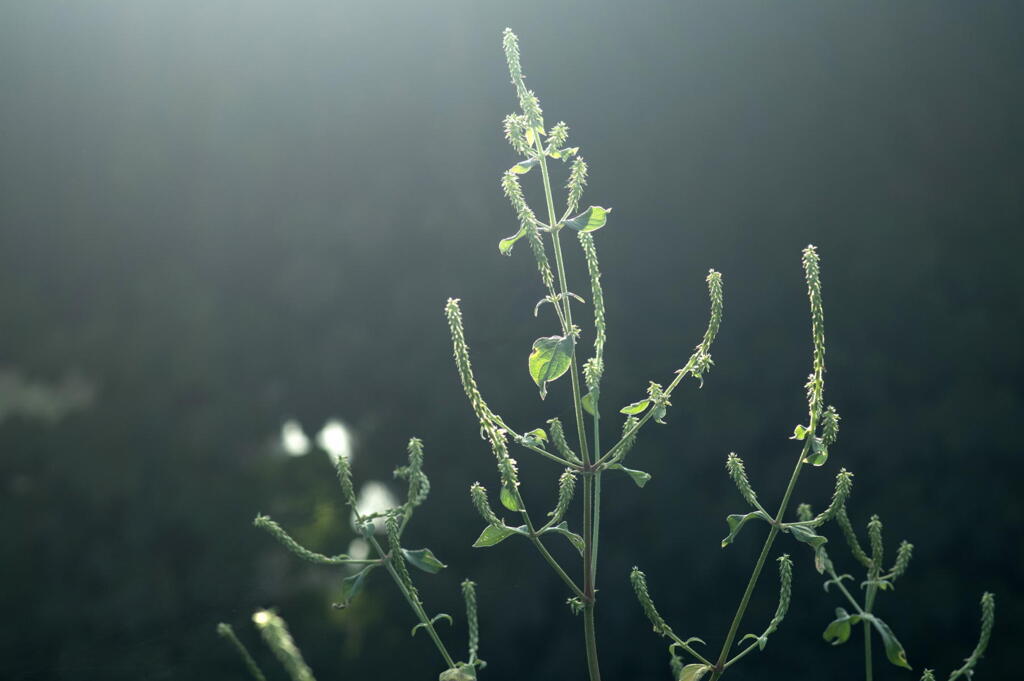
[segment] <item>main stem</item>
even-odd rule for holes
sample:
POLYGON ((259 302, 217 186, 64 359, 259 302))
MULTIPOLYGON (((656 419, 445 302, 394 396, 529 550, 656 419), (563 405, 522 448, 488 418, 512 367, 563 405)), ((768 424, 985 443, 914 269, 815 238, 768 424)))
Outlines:
POLYGON ((773 543, 779 532, 783 518, 797 480, 803 467, 803 461, 809 448, 810 440, 808 440, 803 447, 786 489, 784 496, 751 576, 731 624, 730 628, 714 668, 710 681, 718 681, 724 672, 726 663, 740 625, 747 608, 754 589, 765 564, 773 543))
MULTIPOLYGON (((574 408, 581 456, 583 463, 583 535, 584 541, 583 564, 583 613, 586 656, 590 681, 601 681, 596 642, 594 568, 596 564, 596 548, 594 528, 594 521, 599 512, 594 505, 594 477, 585 430, 577 358, 574 343, 570 369, 574 408)), ((538 136, 534 144, 539 157, 553 246, 561 293, 561 299, 566 333, 572 332, 571 300, 568 295, 567 280, 559 236, 559 228, 555 212, 550 179, 542 143, 538 136)))

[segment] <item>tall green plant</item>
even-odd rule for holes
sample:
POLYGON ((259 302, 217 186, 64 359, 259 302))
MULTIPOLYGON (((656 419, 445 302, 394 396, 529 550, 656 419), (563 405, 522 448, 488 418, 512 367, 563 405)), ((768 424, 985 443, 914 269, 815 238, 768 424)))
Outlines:
MULTIPOLYGON (((722 321, 723 287, 721 274, 711 269, 706 279, 711 312, 706 332, 667 386, 651 381, 640 398, 616 410, 624 419, 613 445, 602 446, 602 382, 605 367, 606 319, 595 233, 606 226, 611 209, 596 204, 580 210, 589 170, 578 147, 567 147, 569 128, 563 121, 546 127, 538 97, 525 86, 517 36, 506 28, 502 45, 520 109, 504 118, 505 137, 519 158, 501 177, 501 186, 516 215, 519 230, 498 242, 499 253, 509 256, 518 242, 526 239, 538 270, 543 293, 533 312, 551 311, 552 335, 536 339, 526 357, 526 368, 544 401, 552 383, 569 375, 573 421, 570 435, 557 417, 534 429, 515 429, 487 404, 474 377, 459 299, 449 299, 445 307, 458 376, 497 467, 499 516, 484 485, 472 483, 469 497, 486 524, 472 546, 493 547, 512 537, 527 539, 565 585, 571 610, 582 615, 584 652, 590 681, 601 681, 595 621, 603 475, 623 473, 643 488, 651 475, 623 465, 642 428, 651 421, 663 425, 673 392, 687 375, 701 383, 713 364, 710 352, 722 321), (530 514, 522 494, 517 462, 509 448, 514 446, 559 465, 556 497, 543 523, 530 514), (589 357, 582 361, 584 330, 573 321, 574 304, 587 305, 586 299, 570 290, 565 265, 563 235, 574 232, 588 270, 593 342, 589 357), (546 220, 540 219, 526 200, 520 178, 540 176, 546 220), (556 211, 551 167, 557 161, 567 165, 563 212, 556 211), (567 541, 578 551, 578 563, 566 568, 548 550, 551 541, 567 541), (567 517, 578 487, 582 498, 582 516, 571 526, 567 517)), ((751 653, 762 650, 787 615, 792 595, 793 563, 788 554, 779 555, 779 596, 775 612, 763 629, 737 639, 754 591, 777 538, 783 533, 813 549, 814 563, 856 608, 855 616, 842 611, 825 632, 826 640, 846 641, 854 623, 866 625, 866 681, 872 681, 870 633, 879 633, 891 663, 909 668, 904 651, 891 630, 872 610, 878 589, 886 590, 907 568, 912 547, 904 542, 890 571, 882 567, 881 523, 874 517, 868 527, 872 557, 861 551, 844 509, 852 490, 853 474, 842 468, 837 475, 833 497, 825 511, 815 517, 806 504, 800 506, 797 521, 784 521, 798 480, 805 467, 823 467, 838 437, 840 418, 834 407, 825 405, 825 329, 819 254, 813 245, 801 254, 810 308, 812 349, 811 372, 806 384, 808 419, 794 428, 796 461, 774 515, 768 512, 751 484, 743 460, 732 452, 726 457, 726 470, 750 510, 728 516, 724 549, 750 521, 762 521, 769 527, 718 654, 705 656, 698 648, 702 639, 678 636, 653 604, 645 574, 634 567, 629 577, 638 601, 656 633, 669 639, 669 661, 675 681, 716 681, 751 653), (837 575, 825 547, 828 539, 817 530, 833 519, 840 525, 856 558, 868 568, 864 605, 856 601, 842 583, 849 575, 837 575)), ((428 615, 406 565, 434 573, 444 567, 428 549, 408 550, 400 542, 416 507, 425 501, 430 485, 423 471, 423 445, 415 438, 409 443, 409 464, 395 472, 410 482, 406 503, 379 514, 361 515, 357 509, 347 460, 338 458, 337 471, 344 498, 353 511, 356 528, 377 554, 369 559, 322 555, 300 545, 269 517, 257 516, 255 524, 273 535, 288 549, 307 561, 357 570, 343 581, 343 607, 357 594, 370 572, 383 566, 419 620, 411 632, 425 629, 446 665, 439 681, 472 681, 485 663, 477 657, 478 637, 475 594, 472 582, 463 582, 469 628, 469 660, 456 663, 433 626, 448 614, 428 615), (388 547, 378 542, 381 522, 388 547)), ((313 679, 277 613, 262 611, 253 618, 294 681, 313 679)), ((993 623, 994 601, 989 593, 983 597, 982 635, 974 652, 949 678, 970 677, 987 644, 993 623)), ((219 632, 232 642, 257 681, 262 681, 262 673, 229 626, 221 625, 219 632)), ((927 669, 922 681, 934 678, 927 669)))

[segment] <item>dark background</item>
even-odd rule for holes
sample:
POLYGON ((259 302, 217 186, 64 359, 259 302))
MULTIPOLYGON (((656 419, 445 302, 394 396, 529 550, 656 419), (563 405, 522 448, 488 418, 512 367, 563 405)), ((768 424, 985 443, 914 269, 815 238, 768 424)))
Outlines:
MULTIPOLYGON (((777 504, 797 450, 787 436, 806 413, 802 386, 810 367, 810 335, 799 249, 813 241, 822 253, 828 344, 827 398, 843 415, 841 438, 825 468, 805 471, 795 497, 824 506, 839 466, 855 471, 854 522, 882 514, 890 557, 903 536, 918 546, 910 571, 877 605, 907 648, 915 674, 876 661, 878 679, 916 679, 925 665, 945 676, 975 645, 980 592, 998 593, 997 629, 977 679, 1010 679, 1024 605, 1020 445, 1024 127, 1024 11, 1017 2, 431 3, 261 2, 6 2, 0 9, 0 409, 0 676, 4 679, 242 679, 245 670, 213 631, 218 620, 232 622, 275 678, 282 678, 248 621, 254 608, 277 606, 321 679, 434 679, 441 666, 426 636, 408 639, 413 618, 382 574, 347 612, 333 610, 343 572, 302 564, 250 525, 256 512, 269 512, 317 550, 343 552, 352 537, 326 455, 289 458, 273 446, 284 421, 297 418, 311 438, 329 417, 353 429, 356 479, 388 481, 410 435, 424 437, 434 494, 408 531, 411 545, 428 545, 450 566, 442 575, 417 579, 430 610, 461 613, 457 583, 468 575, 480 584, 483 679, 583 679, 581 622, 565 608, 566 590, 525 541, 470 550, 482 524, 469 504, 466 487, 478 478, 494 490, 497 476, 454 373, 442 308, 447 296, 461 296, 479 381, 492 406, 523 431, 568 412, 564 379, 542 404, 524 368, 532 339, 556 331, 550 315, 530 313, 542 292, 525 245, 504 260, 495 243, 516 228, 497 179, 517 159, 500 137, 500 119, 515 106, 500 48, 500 31, 510 24, 522 38, 525 71, 551 122, 566 120, 591 167, 589 202, 615 207, 609 225, 598 234, 609 320, 605 404, 626 404, 682 365, 707 322, 703 277, 710 266, 725 273, 726 316, 703 391, 689 380, 677 391, 668 425, 647 428, 629 462, 654 476, 642 492, 623 477, 606 479, 598 621, 606 679, 668 679, 665 651, 628 591, 629 566, 645 568, 660 608, 680 634, 701 636, 718 650, 765 531, 750 525, 731 548, 719 549, 726 514, 744 509, 721 464, 729 450, 742 455, 762 499, 777 504)), ((772 551, 796 557, 793 612, 765 649, 729 674, 741 679, 860 679, 861 641, 832 650, 820 637, 839 599, 822 591, 807 548, 783 537, 772 551)), ((538 516, 552 502, 557 468, 521 452, 524 493, 538 516)), ((776 574, 769 566, 740 633, 762 629, 774 610, 776 574)), ((578 249, 569 248, 571 288, 587 295, 578 249)), ((858 573, 831 527, 839 568, 858 573)), ((462 616, 445 636, 459 652, 465 639, 462 616)), ((523 178, 536 204, 538 176, 523 178)))

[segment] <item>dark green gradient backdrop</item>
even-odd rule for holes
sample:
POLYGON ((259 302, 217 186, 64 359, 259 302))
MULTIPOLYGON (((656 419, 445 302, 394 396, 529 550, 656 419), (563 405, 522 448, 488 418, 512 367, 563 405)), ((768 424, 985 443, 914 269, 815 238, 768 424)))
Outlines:
MULTIPOLYGON (((465 491, 477 479, 494 488, 496 476, 455 376, 442 309, 446 297, 461 296, 480 383, 493 407, 524 429, 567 411, 563 383, 541 404, 525 369, 531 341, 555 328, 530 312, 541 291, 527 248, 502 259, 495 243, 516 228, 497 179, 516 159, 500 137, 500 119, 515 106, 500 50, 500 31, 510 24, 521 36, 526 74, 552 122, 564 118, 591 165, 590 201, 616 209, 599 238, 610 328, 605 395, 608 405, 635 401, 649 380, 668 381, 698 339, 707 318, 703 276, 713 266, 725 276, 726 314, 706 385, 683 384, 667 425, 647 429, 630 461, 654 476, 642 492, 624 478, 606 482, 599 624, 607 680, 667 679, 665 644, 650 632, 625 580, 633 563, 646 569, 660 608, 678 630, 719 646, 756 555, 763 528, 749 528, 731 548, 719 550, 726 515, 743 507, 722 466, 729 450, 743 456, 760 495, 776 504, 797 451, 787 437, 805 413, 803 383, 810 366, 810 332, 799 250, 811 241, 822 251, 828 346, 827 396, 843 416, 842 437, 825 469, 805 471, 796 498, 825 504, 839 465, 855 471, 854 521, 882 514, 891 553, 903 536, 918 545, 909 575, 878 606, 906 645, 912 665, 948 672, 974 645, 980 592, 998 592, 998 626, 978 679, 1011 679, 1022 600, 1020 447, 1024 125, 1024 12, 1018 2, 519 3, 506 9, 492 2, 25 2, 0 7, 0 368, 45 383, 75 371, 98 385, 95 403, 54 423, 12 415, 0 422, 0 677, 7 679, 242 679, 244 671, 213 630, 224 619, 255 644, 248 618, 254 607, 277 605, 321 679, 436 679, 438 663, 426 637, 408 638, 412 618, 385 579, 377 578, 351 611, 331 611, 341 575, 299 563, 250 526, 257 511, 271 513, 325 552, 344 551, 351 537, 325 456, 276 457, 268 446, 286 419, 297 418, 311 435, 327 418, 342 418, 356 434, 356 478, 388 480, 409 435, 424 437, 435 492, 408 532, 412 545, 428 545, 451 566, 443 576, 419 580, 431 609, 459 613, 458 582, 466 575, 478 581, 485 679, 583 679, 581 624, 564 606, 565 590, 524 541, 484 551, 468 548, 481 526, 465 491)), ((742 679, 858 679, 861 640, 832 651, 819 637, 838 601, 824 596, 805 547, 779 541, 796 558, 793 612, 765 650, 732 674, 742 679)), ((521 455, 525 495, 539 509, 552 502, 557 468, 521 455)), ((768 570, 741 631, 759 630, 774 611, 776 574, 768 570)), ((575 291, 587 292, 575 249, 568 262, 575 291)), ((878 660, 877 679, 917 679, 878 660)), ((449 639, 461 650, 461 619, 449 639)))

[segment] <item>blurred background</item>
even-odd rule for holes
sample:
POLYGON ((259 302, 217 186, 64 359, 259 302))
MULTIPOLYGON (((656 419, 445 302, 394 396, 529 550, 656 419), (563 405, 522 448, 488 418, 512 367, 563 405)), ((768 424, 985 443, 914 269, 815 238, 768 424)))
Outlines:
MULTIPOLYGON (((606 679, 668 679, 667 655, 630 593, 626 574, 634 563, 646 571, 657 603, 677 632, 720 646, 765 532, 751 525, 724 551, 725 515, 745 509, 722 466, 727 452, 739 452, 761 497, 776 505, 798 450, 787 437, 806 416, 803 385, 810 368, 810 330, 799 250, 812 241, 822 254, 828 349, 827 398, 843 416, 841 437, 826 466, 804 472, 795 498, 822 508, 841 465, 857 474, 850 515, 861 528, 872 512, 882 515, 890 556, 902 537, 917 545, 910 571, 876 609, 902 639, 916 674, 876 661, 876 679, 917 679, 923 666, 946 676, 975 645, 981 591, 998 594, 997 629, 977 679, 1010 679, 1023 603, 1021 466, 1024 173, 1024 8, 1016 2, 585 2, 189 2, 4 2, 0 8, 0 438, 0 679, 243 679, 246 671, 215 631, 217 621, 231 622, 274 678, 282 677, 250 623, 255 608, 278 607, 320 679, 434 679, 442 666, 391 583, 379 573, 349 610, 332 611, 345 571, 304 564, 251 526, 257 512, 269 513, 316 550, 346 552, 353 537, 328 456, 350 456, 358 484, 370 496, 405 495, 391 475, 411 435, 424 438, 434 493, 407 531, 410 546, 429 546, 449 567, 439 576, 416 575, 429 609, 458 615, 446 638, 460 652, 466 639, 458 583, 467 575, 479 583, 484 679, 583 679, 582 624, 565 605, 565 588, 525 541, 471 550, 482 525, 466 492, 475 479, 496 490, 497 473, 456 378, 442 307, 448 296, 461 297, 478 380, 491 406, 522 431, 569 413, 564 379, 542 403, 525 367, 532 340, 557 330, 549 313, 531 314, 542 291, 527 247, 501 258, 495 244, 517 228, 497 180, 517 159, 502 139, 499 122, 515 105, 499 43, 506 24, 520 34, 525 71, 551 123, 564 118, 592 171, 586 202, 615 207, 607 228, 597 233, 610 327, 603 403, 610 407, 640 399, 649 379, 667 383, 704 331, 708 267, 725 274, 725 318, 703 390, 688 380, 675 394, 667 425, 647 427, 629 461, 654 476, 642 491, 623 476, 606 478, 598 625, 606 679)), ((765 650, 731 672, 731 679, 860 679, 861 634, 834 650, 820 636, 840 600, 823 592, 808 549, 784 537, 775 546, 795 558, 794 608, 765 650)), ((557 466, 520 452, 524 496, 539 515, 554 501, 557 466)), ((762 630, 775 609, 777 576, 769 566, 740 633, 762 630)), ((590 297, 576 247, 568 249, 571 288, 590 297)), ((830 526, 839 570, 860 573, 830 526)), ((523 180, 537 206, 539 176, 523 180)))

